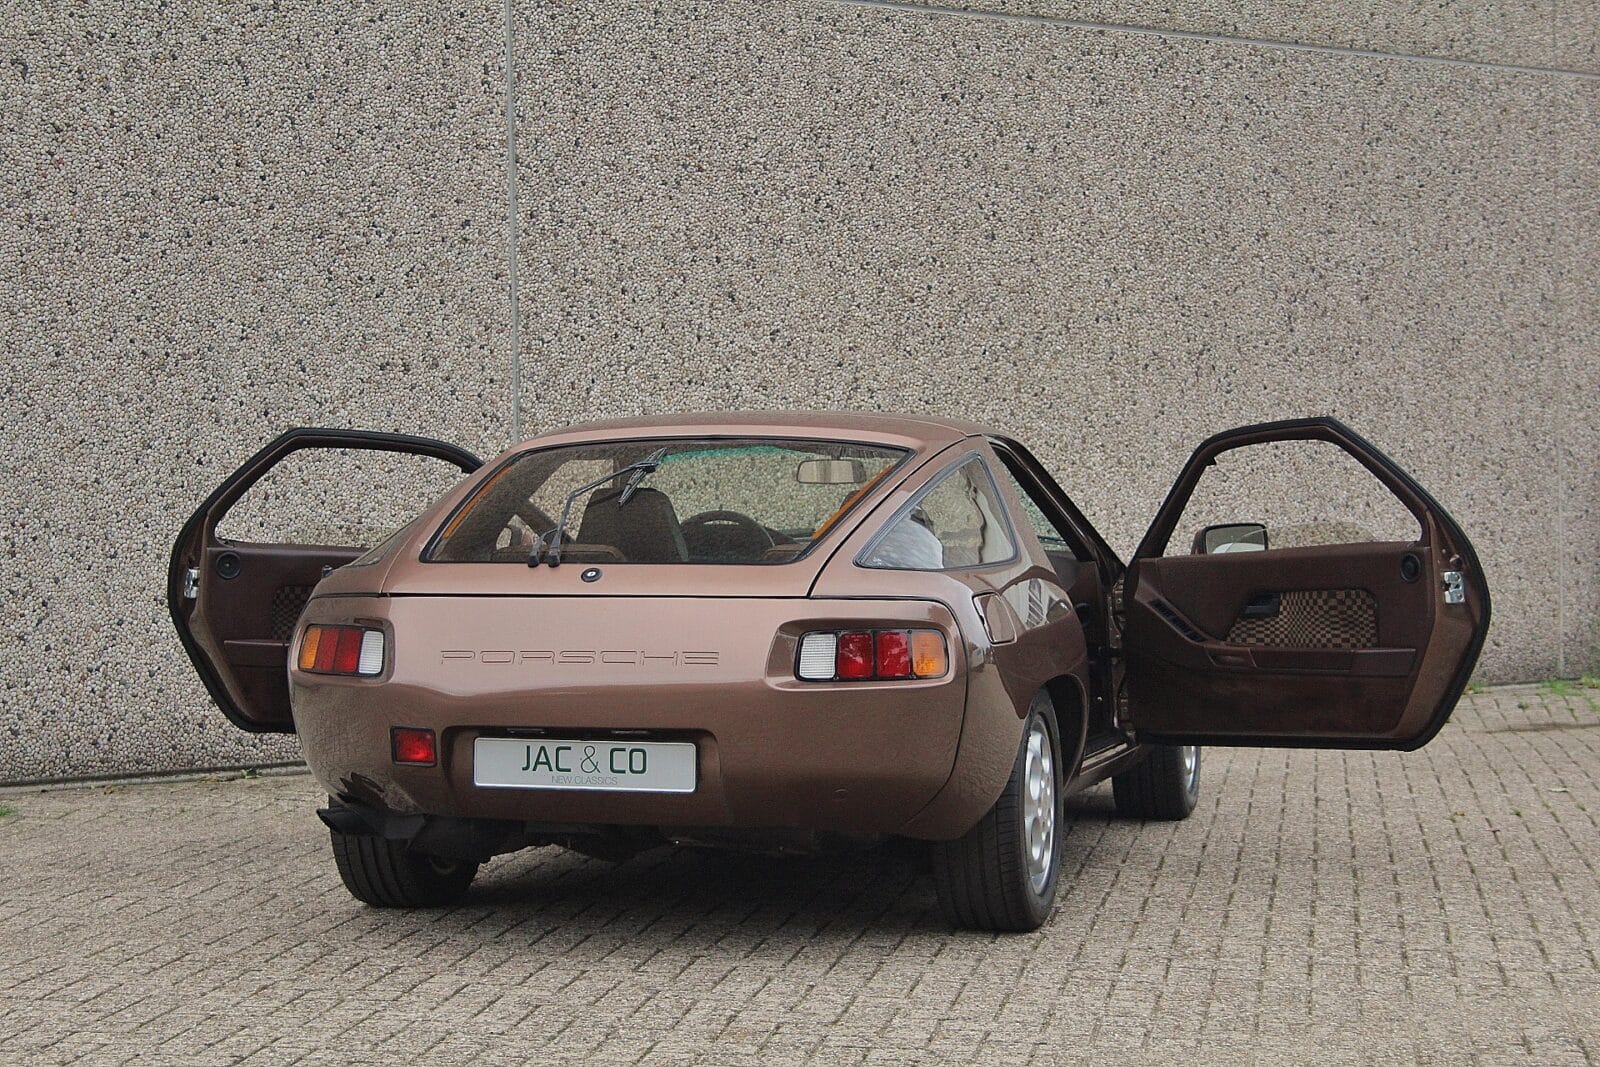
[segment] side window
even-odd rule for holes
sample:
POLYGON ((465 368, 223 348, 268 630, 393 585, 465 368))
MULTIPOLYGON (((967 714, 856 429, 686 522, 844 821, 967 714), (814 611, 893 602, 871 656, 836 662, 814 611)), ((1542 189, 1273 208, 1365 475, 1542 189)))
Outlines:
POLYGON ((290 453, 270 469, 223 516, 215 532, 222 540, 258 544, 295 544, 366 548, 380 544, 456 485, 464 475, 455 465, 437 458, 397 452, 336 448, 310 448, 290 453))
POLYGON ((1069 536, 1067 531, 1060 527, 1049 518, 1037 501, 1037 492, 1024 483, 1002 462, 1001 473, 1020 500, 1022 517, 1037 536, 1046 552, 1053 555, 1065 555, 1084 562, 1090 557, 1078 551, 1074 539, 1069 536))
POLYGON ((865 550, 857 562, 860 566, 889 569, 944 570, 1003 562, 1015 557, 1016 550, 991 473, 979 457, 973 456, 923 489, 907 508, 903 509, 865 550))
POLYGON ((1166 555, 1205 554, 1377 542, 1415 542, 1422 534, 1418 519, 1356 459, 1334 443, 1312 440, 1291 440, 1252 445, 1221 453, 1201 476, 1172 536, 1166 555))

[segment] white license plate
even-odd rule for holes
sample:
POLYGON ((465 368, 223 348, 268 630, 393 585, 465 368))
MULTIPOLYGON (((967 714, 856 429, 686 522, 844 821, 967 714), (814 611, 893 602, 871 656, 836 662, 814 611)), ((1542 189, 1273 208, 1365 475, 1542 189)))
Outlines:
POLYGON ((481 787, 681 793, 693 792, 696 785, 696 749, 692 743, 538 739, 479 738, 474 745, 474 783, 481 787))

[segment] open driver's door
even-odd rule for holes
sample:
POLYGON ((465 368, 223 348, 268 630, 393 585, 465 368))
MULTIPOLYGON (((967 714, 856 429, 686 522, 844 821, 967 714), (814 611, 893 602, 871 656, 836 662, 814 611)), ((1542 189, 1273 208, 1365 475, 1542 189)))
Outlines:
POLYGON ((1336 419, 1316 418, 1245 427, 1213 436, 1194 452, 1128 566, 1124 597, 1128 698, 1126 721, 1141 741, 1187 744, 1415 749, 1431 740, 1446 721, 1469 680, 1491 619, 1489 591, 1473 547, 1460 527, 1427 492, 1385 455, 1336 419), (1281 442, 1327 442, 1351 456, 1405 508, 1421 528, 1415 540, 1360 541, 1275 547, 1265 532, 1206 553, 1202 530, 1192 548, 1168 554, 1169 543, 1203 475, 1223 453, 1281 442))
MULTIPOLYGON (((284 433, 237 469, 200 506, 179 533, 171 557, 167 579, 168 606, 181 643, 215 703, 236 727, 254 733, 294 733, 288 690, 288 643, 303 607, 326 571, 352 563, 371 546, 363 545, 248 543, 219 538, 218 527, 231 508, 271 469, 292 454, 310 449, 382 451, 442 460, 468 474, 478 469, 482 462, 470 452, 445 442, 401 434, 301 427, 284 433)), ((417 499, 417 511, 432 501, 417 499)))

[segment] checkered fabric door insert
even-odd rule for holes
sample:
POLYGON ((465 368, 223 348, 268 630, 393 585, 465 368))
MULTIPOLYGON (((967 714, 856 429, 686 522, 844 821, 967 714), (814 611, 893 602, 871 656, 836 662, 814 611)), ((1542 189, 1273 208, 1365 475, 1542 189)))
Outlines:
POLYGON ((1320 649, 1357 649, 1374 647, 1377 643, 1377 615, 1375 599, 1368 591, 1359 589, 1286 591, 1281 594, 1279 615, 1268 618, 1238 618, 1229 631, 1228 642, 1238 644, 1320 649))

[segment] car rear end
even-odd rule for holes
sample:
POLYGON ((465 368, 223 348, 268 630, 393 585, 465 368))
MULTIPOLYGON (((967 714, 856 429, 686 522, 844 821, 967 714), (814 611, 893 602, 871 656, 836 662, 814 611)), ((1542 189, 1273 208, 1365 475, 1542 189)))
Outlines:
POLYGON ((593 597, 556 596, 316 598, 304 616, 302 629, 352 625, 379 636, 386 659, 372 676, 292 673, 296 723, 311 766, 333 795, 381 805, 385 810, 542 823, 895 831, 931 799, 950 774, 966 699, 960 636, 948 609, 931 601, 823 601, 778 597, 593 597), (885 662, 895 659, 890 645, 926 633, 943 655, 924 677, 811 681, 797 676, 801 641, 809 634, 885 645, 885 662))
POLYGON ((290 674, 295 720, 310 765, 330 794, 399 835, 431 820, 518 827, 533 840, 623 827, 673 831, 717 828, 897 832, 945 786, 955 765, 967 695, 968 648, 951 609, 908 577, 903 597, 816 600, 809 591, 849 531, 938 446, 890 435, 866 441, 746 432, 714 437, 686 430, 624 435, 572 435, 528 447, 488 467, 364 571, 337 572, 318 590, 296 628, 290 674))

